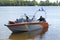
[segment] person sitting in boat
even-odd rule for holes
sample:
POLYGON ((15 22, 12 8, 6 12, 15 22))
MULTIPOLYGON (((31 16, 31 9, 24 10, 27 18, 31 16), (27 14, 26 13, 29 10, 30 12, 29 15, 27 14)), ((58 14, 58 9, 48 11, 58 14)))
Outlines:
POLYGON ((29 18, 30 17, 26 16, 26 21, 29 22, 29 18))
POLYGON ((29 17, 25 14, 24 15, 26 18, 25 22, 29 22, 30 21, 29 17))
POLYGON ((18 20, 17 18, 15 22, 18 23, 24 22, 24 19, 23 18, 19 18, 18 20))
POLYGON ((35 18, 35 15, 34 15, 31 20, 32 22, 35 18))
POLYGON ((44 19, 41 15, 39 19, 37 19, 41 22, 42 20, 42 22, 46 22, 45 17, 44 19))

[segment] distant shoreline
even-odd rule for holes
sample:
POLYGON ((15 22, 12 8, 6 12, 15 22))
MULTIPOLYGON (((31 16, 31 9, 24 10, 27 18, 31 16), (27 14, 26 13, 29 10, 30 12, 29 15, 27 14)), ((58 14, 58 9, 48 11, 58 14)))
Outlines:
POLYGON ((38 2, 34 0, 30 1, 24 0, 26 1, 22 0, 0 0, 0 6, 60 6, 60 2, 56 1, 57 2, 53 2, 53 3, 48 0, 44 1, 40 1, 38 4, 38 2))

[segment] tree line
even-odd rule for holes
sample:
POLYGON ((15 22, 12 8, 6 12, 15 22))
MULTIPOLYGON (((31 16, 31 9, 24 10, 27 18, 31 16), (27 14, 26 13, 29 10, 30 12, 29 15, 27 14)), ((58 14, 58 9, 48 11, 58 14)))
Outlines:
POLYGON ((53 2, 49 2, 49 0, 44 1, 40 1, 39 4, 37 1, 33 0, 34 1, 26 0, 0 0, 0 6, 58 6, 59 5, 60 7, 60 2, 57 1, 52 3, 53 2))

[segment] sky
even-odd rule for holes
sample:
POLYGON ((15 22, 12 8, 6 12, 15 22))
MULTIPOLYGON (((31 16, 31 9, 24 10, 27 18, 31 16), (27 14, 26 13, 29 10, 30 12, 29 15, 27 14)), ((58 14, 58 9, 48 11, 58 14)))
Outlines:
MULTIPOLYGON (((48 0, 51 2, 56 2, 57 0, 48 0)), ((42 1, 46 1, 44 0, 36 0, 37 2, 42 1)), ((58 0, 59 2, 60 0, 58 0)))

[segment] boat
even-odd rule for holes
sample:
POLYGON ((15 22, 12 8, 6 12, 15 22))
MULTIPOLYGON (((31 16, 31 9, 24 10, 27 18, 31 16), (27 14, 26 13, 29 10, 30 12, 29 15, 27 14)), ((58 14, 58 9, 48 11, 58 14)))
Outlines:
POLYGON ((5 24, 5 26, 6 26, 13 32, 17 32, 21 31, 19 32, 26 31, 31 31, 44 28, 44 27, 48 27, 48 23, 46 22, 28 22, 16 23, 12 22, 12 24, 5 24))
MULTIPOLYGON (((19 19, 15 21, 13 23, 13 21, 9 21, 9 24, 5 24, 5 26, 6 26, 13 32, 26 31, 31 31, 44 28, 48 28, 48 22, 45 22, 41 21, 43 22, 36 21, 32 21, 28 22, 24 21, 25 22, 19 22, 23 19, 19 19), (16 21, 17 21, 20 20, 18 23, 16 21)), ((33 15, 36 15, 37 11, 36 13, 33 15)), ((46 13, 45 10, 44 12, 46 13)), ((38 11, 40 11, 39 9, 38 11)), ((25 15, 26 17, 26 14, 25 15)), ((34 19, 34 16, 33 17, 34 19)))

